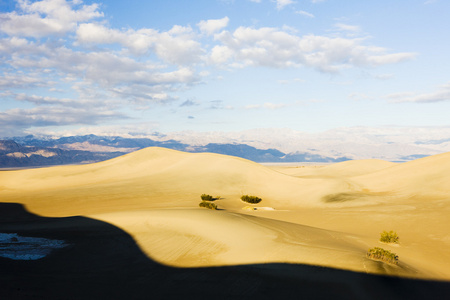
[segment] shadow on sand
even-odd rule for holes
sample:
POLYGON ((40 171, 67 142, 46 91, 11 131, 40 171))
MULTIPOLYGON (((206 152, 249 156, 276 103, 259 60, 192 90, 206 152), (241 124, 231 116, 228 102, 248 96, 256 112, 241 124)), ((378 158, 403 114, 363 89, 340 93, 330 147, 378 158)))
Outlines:
MULTIPOLYGON (((281 264, 261 264, 204 268, 174 268, 162 265, 147 257, 127 233, 111 224, 84 217, 52 218, 41 217, 27 212, 21 204, 0 203, 0 232, 9 236, 44 238, 54 240, 65 241, 65 247, 56 249, 46 257, 36 260, 14 260, 10 258, 0 257, 0 299, 184 299, 188 298, 207 299, 393 299, 441 299, 450 297, 450 282, 427 281, 370 275, 328 268, 303 265, 281 264)), ((0 252, 7 247, 5 240, 0 241, 0 252)), ((10 244, 19 242, 16 237, 10 244)))

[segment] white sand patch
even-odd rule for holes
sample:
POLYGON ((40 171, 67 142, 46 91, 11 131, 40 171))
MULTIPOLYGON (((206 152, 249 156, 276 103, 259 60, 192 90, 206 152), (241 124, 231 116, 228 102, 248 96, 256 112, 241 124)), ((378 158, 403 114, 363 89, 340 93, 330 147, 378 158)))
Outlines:
POLYGON ((256 210, 258 210, 271 211, 276 210, 272 207, 256 207, 255 211, 256 210))
POLYGON ((15 233, 0 233, 0 256, 2 257, 9 258, 15 260, 37 260, 45 257, 51 253, 54 250, 66 247, 68 245, 62 240, 55 240, 43 238, 29 237, 20 236, 15 233))

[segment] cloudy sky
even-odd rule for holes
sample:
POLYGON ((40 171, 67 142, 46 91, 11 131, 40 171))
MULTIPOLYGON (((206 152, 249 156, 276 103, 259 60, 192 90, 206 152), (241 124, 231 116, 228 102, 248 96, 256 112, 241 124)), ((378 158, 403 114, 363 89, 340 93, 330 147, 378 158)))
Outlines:
POLYGON ((135 133, 191 131, 238 131, 257 128, 286 128, 313 133, 337 128, 390 126, 448 128, 450 107, 450 0, 387 0, 371 1, 349 0, 164 0, 90 1, 72 0, 14 1, 0 0, 0 137, 34 133, 82 134, 91 133, 135 133))

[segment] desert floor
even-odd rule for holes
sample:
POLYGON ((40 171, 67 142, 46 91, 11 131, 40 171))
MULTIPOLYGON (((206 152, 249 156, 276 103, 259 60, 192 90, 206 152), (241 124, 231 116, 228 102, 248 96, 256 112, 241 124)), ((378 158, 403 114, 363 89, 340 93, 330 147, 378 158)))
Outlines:
POLYGON ((214 154, 193 154, 158 148, 147 148, 115 159, 90 165, 64 166, 37 169, 0 171, 0 298, 13 299, 119 299, 178 298, 186 295, 228 299, 273 298, 354 298, 361 299, 450 297, 450 152, 400 164, 377 160, 351 161, 328 165, 262 165, 238 158, 214 154), (380 247, 396 253, 400 259, 397 265, 366 258, 366 252, 373 247, 380 247), (198 206, 202 193, 215 196, 219 210, 209 210, 198 206), (400 238, 399 244, 386 244, 379 241, 382 230, 395 230, 400 238), (240 200, 245 193, 263 198, 259 204, 251 205, 240 200))

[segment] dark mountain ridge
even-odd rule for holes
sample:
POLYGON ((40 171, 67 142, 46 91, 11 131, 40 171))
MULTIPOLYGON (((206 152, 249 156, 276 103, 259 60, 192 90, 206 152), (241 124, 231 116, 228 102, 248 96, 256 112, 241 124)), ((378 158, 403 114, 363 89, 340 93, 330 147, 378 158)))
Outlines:
POLYGON ((308 153, 284 153, 276 149, 260 149, 244 144, 222 144, 212 143, 202 146, 184 144, 174 140, 162 141, 156 141, 146 138, 139 138, 109 137, 92 135, 61 137, 56 139, 48 138, 40 138, 30 135, 23 137, 15 137, 0 141, 0 168, 23 167, 30 167, 98 162, 116 157, 134 151, 148 147, 156 146, 193 153, 208 152, 236 156, 258 162, 338 162, 350 159, 345 157, 335 158, 308 153))

